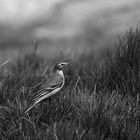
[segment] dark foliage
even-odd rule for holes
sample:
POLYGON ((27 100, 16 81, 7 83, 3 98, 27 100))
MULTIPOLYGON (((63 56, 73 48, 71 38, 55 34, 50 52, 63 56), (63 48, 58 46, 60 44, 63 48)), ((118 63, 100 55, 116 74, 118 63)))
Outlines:
POLYGON ((1 67, 0 74, 0 138, 4 140, 47 140, 92 140, 90 139, 99 140, 136 140, 140 139, 140 103, 139 101, 140 87, 140 32, 138 29, 134 32, 130 31, 123 40, 122 38, 115 49, 103 51, 101 55, 100 59, 95 58, 93 53, 87 56, 79 56, 77 60, 72 59, 72 65, 65 71, 66 79, 66 83, 63 90, 49 100, 47 100, 33 108, 28 114, 23 113, 30 103, 30 97, 35 94, 35 90, 33 90, 37 84, 43 81, 43 71, 46 67, 47 64, 53 65, 53 60, 45 62, 43 58, 37 56, 36 52, 26 55, 25 58, 16 60, 15 62, 6 67, 1 67))

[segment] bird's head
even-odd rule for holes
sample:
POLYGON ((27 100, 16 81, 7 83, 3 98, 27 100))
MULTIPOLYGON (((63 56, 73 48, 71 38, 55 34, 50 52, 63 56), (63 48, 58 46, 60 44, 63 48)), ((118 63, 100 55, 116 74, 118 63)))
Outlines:
POLYGON ((63 70, 63 68, 69 64, 68 62, 63 62, 61 63, 57 63, 54 67, 54 72, 58 71, 63 70))

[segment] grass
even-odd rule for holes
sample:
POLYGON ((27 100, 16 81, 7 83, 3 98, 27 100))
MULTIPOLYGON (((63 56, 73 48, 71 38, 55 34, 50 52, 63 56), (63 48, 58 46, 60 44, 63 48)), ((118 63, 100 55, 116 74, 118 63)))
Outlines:
MULTIPOLYGON (((119 40, 115 48, 102 51, 101 56, 97 58, 92 52, 90 55, 81 56, 77 59, 71 58, 72 66, 65 70, 66 79, 66 83, 62 91, 58 94, 51 98, 51 100, 40 104, 35 107, 27 114, 23 113, 30 103, 30 97, 34 94, 33 89, 36 84, 44 81, 44 76, 42 75, 48 64, 51 65, 60 60, 66 60, 63 57, 52 60, 46 60, 36 54, 36 46, 34 52, 16 60, 12 64, 12 62, 5 66, 2 66, 0 70, 0 138, 3 140, 47 140, 92 140, 90 139, 99 140, 140 140, 140 134, 140 79, 140 32, 137 28, 135 31, 130 30, 124 38, 119 40)), ((46 73, 51 71, 52 67, 49 67, 46 73)))

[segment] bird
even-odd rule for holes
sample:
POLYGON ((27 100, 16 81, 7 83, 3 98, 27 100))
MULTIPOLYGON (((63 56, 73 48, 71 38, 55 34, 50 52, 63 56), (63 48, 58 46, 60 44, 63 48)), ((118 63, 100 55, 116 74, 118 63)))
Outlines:
POLYGON ((48 75, 44 83, 41 87, 41 89, 37 92, 35 94, 32 98, 30 107, 26 109, 25 113, 26 113, 30 110, 36 105, 41 102, 45 100, 51 96, 59 92, 63 87, 65 83, 65 77, 63 72, 63 68, 69 64, 68 62, 63 62, 55 64, 54 68, 52 73, 48 75))

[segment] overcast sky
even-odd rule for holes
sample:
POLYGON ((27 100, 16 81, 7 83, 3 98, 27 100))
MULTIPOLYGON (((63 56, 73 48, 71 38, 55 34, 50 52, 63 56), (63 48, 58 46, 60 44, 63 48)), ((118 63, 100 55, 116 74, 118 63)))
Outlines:
POLYGON ((29 21, 37 18, 43 14, 47 12, 46 17, 50 15, 52 11, 54 5, 59 2, 66 1, 64 0, 0 0, 0 22, 3 23, 15 23, 22 24, 29 21))
POLYGON ((27 26, 31 22, 33 26, 36 22, 41 22, 41 26, 36 27, 33 31, 33 35, 38 38, 38 37, 41 38, 45 36, 53 36, 53 38, 57 37, 66 36, 72 36, 72 35, 77 33, 82 30, 83 26, 85 23, 90 21, 96 28, 96 25, 106 24, 106 22, 109 22, 109 24, 114 24, 118 23, 117 26, 121 27, 120 30, 121 30, 123 25, 123 27, 128 27, 127 25, 131 26, 131 22, 135 21, 132 19, 135 15, 139 15, 139 13, 135 10, 140 9, 134 7, 140 4, 139 0, 0 0, 0 24, 7 25, 7 24, 12 26, 16 28, 16 27, 27 26), (127 10, 127 12, 119 13, 119 10, 123 8, 127 10), (131 12, 132 6, 134 8, 131 12), (116 15, 116 12, 113 11, 117 11, 116 15), (59 31, 59 34, 55 34, 58 33, 59 31))
POLYGON ((67 10, 64 8, 67 15, 68 16, 73 19, 76 20, 82 19, 84 15, 90 14, 90 12, 96 12, 101 10, 105 8, 114 8, 121 5, 128 4, 131 2, 138 1, 136 0, 123 0, 119 1, 115 0, 79 0, 72 1, 74 0, 0 0, 0 22, 3 23, 19 23, 21 24, 28 21, 41 16, 45 13, 45 18, 51 15, 51 13, 53 10, 54 5, 58 3, 62 3, 62 5, 64 1, 67 7, 67 10), (75 15, 74 16, 70 16, 74 14, 75 11, 75 15), (79 17, 78 19, 76 18, 79 17))

